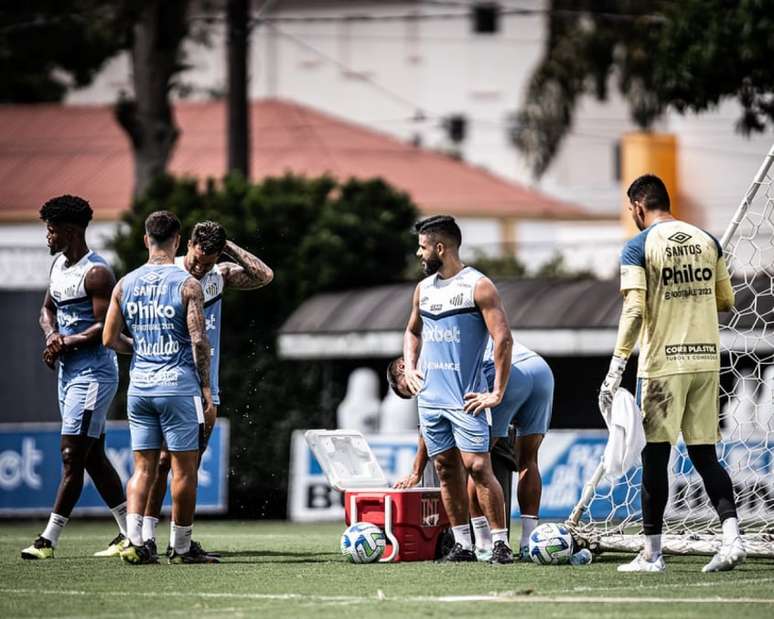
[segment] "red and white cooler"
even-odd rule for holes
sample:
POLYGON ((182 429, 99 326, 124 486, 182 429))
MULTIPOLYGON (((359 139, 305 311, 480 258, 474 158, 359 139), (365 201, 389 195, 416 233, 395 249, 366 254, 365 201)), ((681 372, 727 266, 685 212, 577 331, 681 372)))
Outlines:
POLYGON ((309 430, 304 436, 332 487, 345 494, 345 515, 347 527, 356 522, 368 522, 380 527, 385 533, 387 547, 380 561, 388 562, 432 560, 444 554, 449 522, 442 503, 439 488, 392 489, 367 442, 360 432, 346 430, 309 430))

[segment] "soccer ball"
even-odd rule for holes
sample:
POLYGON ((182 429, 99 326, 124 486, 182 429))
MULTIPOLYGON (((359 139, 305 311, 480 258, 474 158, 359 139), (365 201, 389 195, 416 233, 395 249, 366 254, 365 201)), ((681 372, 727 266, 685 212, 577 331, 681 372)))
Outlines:
POLYGON ((370 523, 360 522, 348 527, 342 535, 340 545, 342 554, 354 563, 369 563, 377 561, 383 555, 385 548, 385 536, 380 528, 370 523))
POLYGON ((529 537, 529 554, 533 562, 543 565, 555 565, 568 563, 572 555, 573 545, 572 537, 568 529, 564 525, 553 523, 545 523, 537 527, 529 537))

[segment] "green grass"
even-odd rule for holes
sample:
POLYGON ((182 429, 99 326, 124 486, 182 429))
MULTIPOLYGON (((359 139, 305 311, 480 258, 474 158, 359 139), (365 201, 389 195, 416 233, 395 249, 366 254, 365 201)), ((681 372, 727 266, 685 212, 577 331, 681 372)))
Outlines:
MULTIPOLYGON (((115 533, 110 522, 76 520, 66 527, 55 560, 42 562, 20 560, 19 553, 43 529, 40 521, 0 524, 0 617, 89 617, 176 616, 188 618, 197 616, 330 617, 488 616, 529 617, 702 617, 774 617, 774 561, 752 560, 731 573, 701 574, 702 558, 669 558, 666 574, 619 575, 614 567, 626 557, 607 554, 590 566, 542 567, 530 564, 496 567, 484 564, 440 565, 429 563, 350 565, 338 553, 338 538, 344 525, 297 525, 285 523, 200 521, 194 535, 207 549, 224 551, 222 565, 170 566, 129 566, 116 559, 96 559, 90 555, 103 547, 115 533), (485 596, 484 600, 466 600, 463 596, 485 596)), ((166 547, 166 535, 161 536, 159 548, 166 547)))

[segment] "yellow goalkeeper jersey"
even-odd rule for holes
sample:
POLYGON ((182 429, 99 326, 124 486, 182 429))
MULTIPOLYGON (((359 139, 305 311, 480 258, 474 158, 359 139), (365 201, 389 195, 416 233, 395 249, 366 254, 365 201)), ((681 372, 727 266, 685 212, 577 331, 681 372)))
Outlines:
POLYGON ((675 220, 655 223, 628 242, 620 254, 621 290, 642 289, 646 291, 646 304, 640 336, 638 377, 649 378, 678 374, 719 370, 719 333, 716 300, 716 283, 729 277, 720 245, 714 237, 700 229, 685 222, 675 220))

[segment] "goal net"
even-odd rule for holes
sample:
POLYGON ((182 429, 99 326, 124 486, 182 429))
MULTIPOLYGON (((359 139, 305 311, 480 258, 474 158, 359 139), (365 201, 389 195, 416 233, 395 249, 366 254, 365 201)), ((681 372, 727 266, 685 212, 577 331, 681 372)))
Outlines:
MULTIPOLYGON (((774 556, 774 167, 774 149, 773 145, 721 240, 735 293, 735 308, 721 317, 721 441, 717 448, 720 461, 732 477, 743 536, 749 556, 774 556)), ((643 547, 640 496, 641 467, 634 468, 613 483, 605 478, 600 464, 568 521, 579 541, 597 551, 638 551, 643 547)), ((679 444, 672 452, 670 463, 670 496, 665 517, 662 545, 665 552, 675 554, 714 554, 720 545, 720 525, 697 472, 693 469, 684 444, 679 444)))

